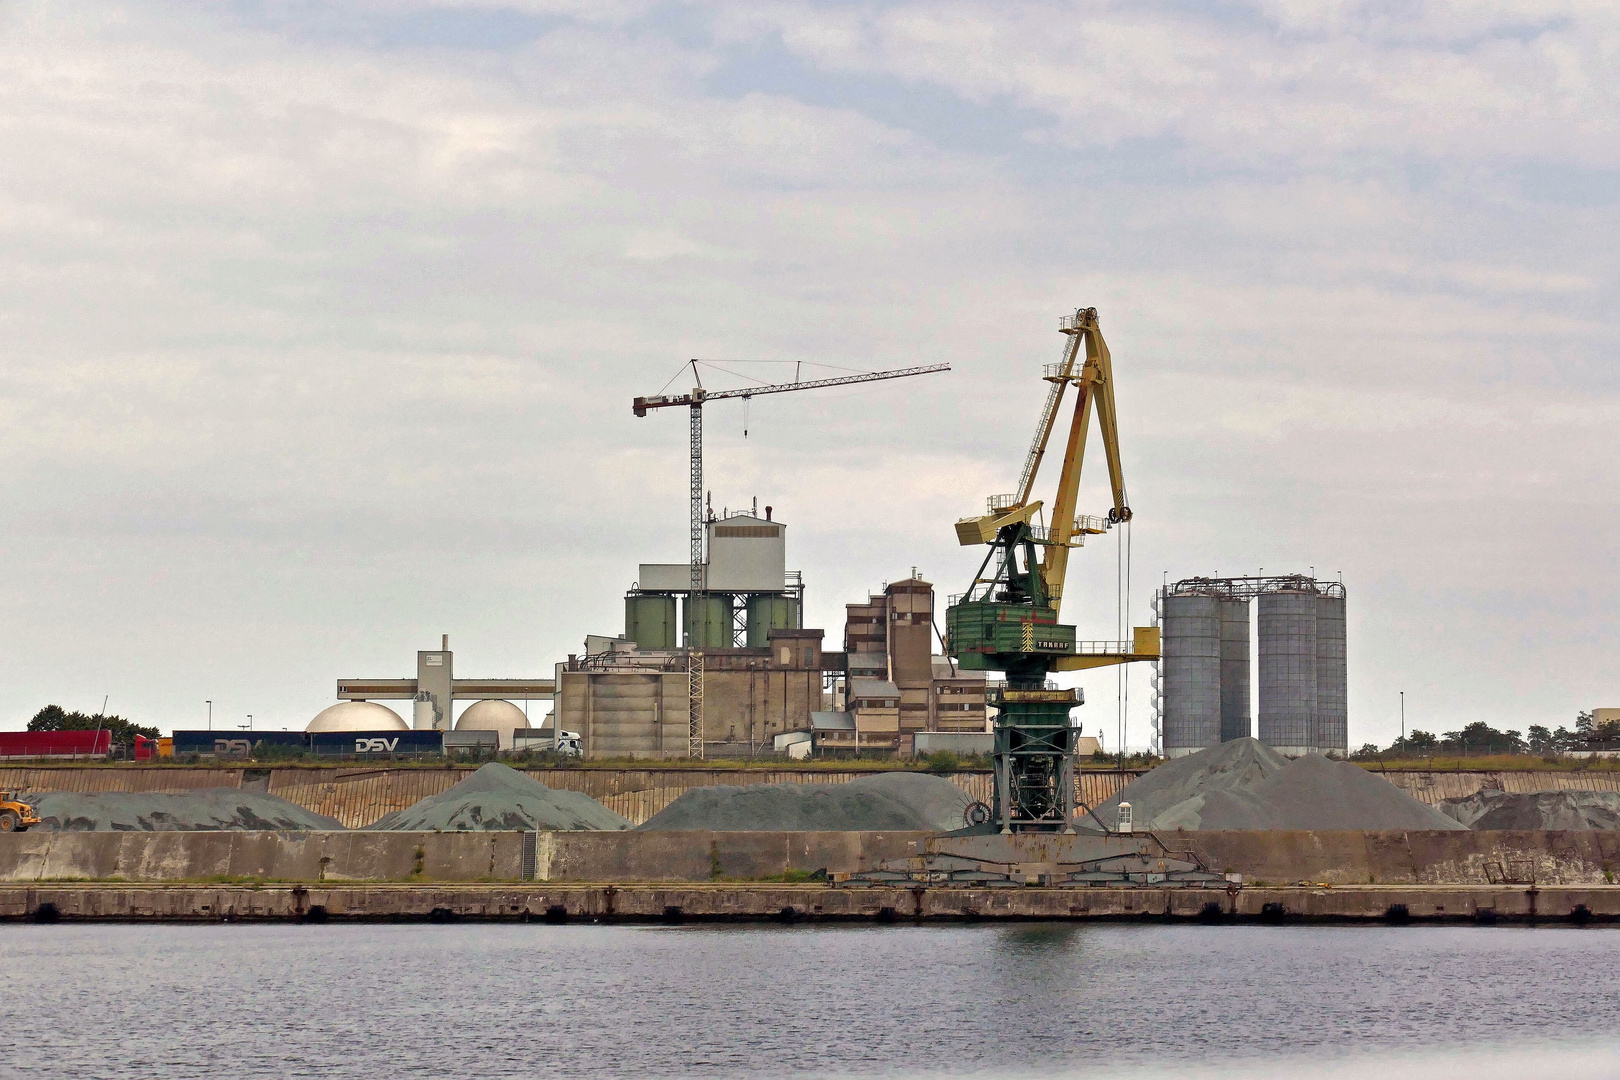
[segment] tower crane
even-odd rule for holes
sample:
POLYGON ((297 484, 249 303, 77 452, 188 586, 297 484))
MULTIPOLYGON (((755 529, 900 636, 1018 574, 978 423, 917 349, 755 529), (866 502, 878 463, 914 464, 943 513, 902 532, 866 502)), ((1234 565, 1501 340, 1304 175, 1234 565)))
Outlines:
POLYGON ((703 588, 703 408, 706 402, 733 399, 749 399, 759 396, 908 377, 951 370, 948 364, 918 366, 819 379, 710 392, 702 387, 697 365, 701 362, 694 359, 691 363, 695 386, 689 394, 636 397, 633 401, 633 415, 644 418, 650 410, 686 406, 689 410, 690 454, 690 588, 684 632, 688 655, 690 688, 689 737, 689 757, 702 758, 702 658, 695 646, 694 612, 700 611, 703 588))
POLYGON ((1073 756, 1075 732, 1068 721, 1071 708, 1080 703, 1076 690, 1049 687, 1046 676, 1054 670, 1076 670, 1158 658, 1158 628, 1136 628, 1132 642, 1077 642, 1075 627, 1058 622, 1070 549, 1132 518, 1120 462, 1111 357, 1092 307, 1061 319, 1059 330, 1066 338, 1062 362, 1045 367, 1043 377, 1051 385, 1042 415, 1025 461, 1017 493, 989 497, 985 514, 959 520, 955 527, 962 546, 988 544, 990 548, 967 593, 953 599, 947 611, 948 650, 962 669, 1006 672, 994 737, 995 795, 992 817, 1002 832, 1070 832, 1074 807, 1073 756), (1076 498, 1093 411, 1099 420, 1114 504, 1105 517, 1077 514, 1076 498), (1072 385, 1077 394, 1049 524, 1038 523, 1044 503, 1030 498, 1066 391, 1072 385))

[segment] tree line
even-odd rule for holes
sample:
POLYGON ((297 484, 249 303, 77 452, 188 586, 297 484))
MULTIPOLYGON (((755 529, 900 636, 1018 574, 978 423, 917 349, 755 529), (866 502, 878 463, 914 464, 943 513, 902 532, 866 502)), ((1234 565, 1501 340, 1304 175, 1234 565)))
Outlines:
POLYGON ((1620 749, 1620 721, 1595 722, 1591 712, 1579 712, 1573 730, 1560 725, 1555 731, 1543 725, 1530 725, 1523 735, 1516 729, 1499 730, 1482 721, 1475 721, 1458 730, 1438 735, 1415 729, 1383 750, 1373 743, 1366 743, 1351 757, 1477 755, 1504 754, 1529 754, 1549 756, 1572 752, 1620 749))
POLYGON ((28 723, 27 730, 34 732, 104 730, 111 733, 111 741, 116 746, 132 747, 137 734, 154 740, 160 735, 156 726, 139 725, 121 716, 99 713, 92 714, 65 710, 54 704, 41 708, 28 723))

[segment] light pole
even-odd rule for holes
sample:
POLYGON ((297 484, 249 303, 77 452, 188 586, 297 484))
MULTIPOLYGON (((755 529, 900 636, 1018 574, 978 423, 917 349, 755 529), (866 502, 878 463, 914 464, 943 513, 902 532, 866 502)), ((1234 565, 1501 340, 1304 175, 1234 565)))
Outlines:
POLYGON ((1404 716, 1404 690, 1400 694, 1400 711, 1401 733, 1401 738, 1403 749, 1405 748, 1406 730, 1404 716))
POLYGON ((208 711, 208 730, 211 731, 212 725, 212 701, 210 700, 204 701, 208 711))

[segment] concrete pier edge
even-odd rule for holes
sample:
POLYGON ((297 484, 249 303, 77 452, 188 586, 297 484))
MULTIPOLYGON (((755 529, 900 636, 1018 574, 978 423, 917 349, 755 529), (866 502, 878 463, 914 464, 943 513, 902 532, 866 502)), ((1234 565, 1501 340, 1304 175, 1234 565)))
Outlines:
POLYGON ((1031 920, 1296 924, 1327 923, 1620 925, 1620 886, 1409 886, 1170 888, 1062 888, 844 887, 819 884, 718 883, 264 884, 42 882, 0 885, 0 919, 11 921, 304 922, 339 921, 494 921, 670 923, 731 921, 776 923, 858 921, 927 923, 1031 920))

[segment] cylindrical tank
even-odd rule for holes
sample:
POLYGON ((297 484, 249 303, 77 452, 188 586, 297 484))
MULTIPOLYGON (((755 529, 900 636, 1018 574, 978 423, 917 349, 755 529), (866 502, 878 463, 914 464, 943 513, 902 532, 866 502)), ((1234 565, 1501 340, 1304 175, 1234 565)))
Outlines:
POLYGON ((413 701, 413 728, 417 730, 434 730, 436 719, 434 705, 427 691, 420 691, 413 701))
POLYGON ((785 594, 752 594, 746 599, 746 647, 751 648, 765 648, 769 647, 768 634, 771 629, 800 629, 799 605, 796 598, 785 594))
POLYGON ((733 597, 728 594, 705 593, 695 600, 689 596, 686 601, 688 617, 691 621, 691 644, 698 648, 730 648, 733 644, 733 597))
POLYGON ((1250 606, 1247 599, 1223 599, 1219 601, 1220 625, 1220 741, 1225 742, 1251 736, 1250 623, 1250 606))
POLYGON ((1164 711, 1162 738, 1166 758, 1180 757, 1219 744, 1221 737, 1221 626, 1220 599, 1211 595, 1171 596, 1165 598, 1163 616, 1164 711))
POLYGON ((1345 598, 1341 596, 1319 596, 1317 600, 1316 627, 1316 688, 1317 746, 1322 752, 1348 753, 1347 710, 1347 674, 1345 598))
POLYGON ((1264 593, 1258 599, 1258 645, 1259 649, 1258 738, 1280 753, 1294 757, 1317 751, 1315 715, 1317 688, 1317 595, 1316 591, 1264 593))
POLYGON ((625 597, 625 636, 643 650, 673 649, 680 646, 676 599, 672 596, 630 594, 625 597))

